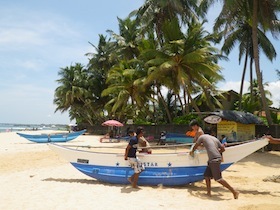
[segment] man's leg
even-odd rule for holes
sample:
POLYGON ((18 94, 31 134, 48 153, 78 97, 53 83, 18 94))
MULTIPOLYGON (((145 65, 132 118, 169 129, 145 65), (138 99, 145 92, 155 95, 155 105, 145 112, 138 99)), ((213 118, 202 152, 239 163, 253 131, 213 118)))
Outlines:
POLYGON ((206 184, 207 190, 207 195, 210 196, 211 196, 211 178, 209 177, 205 177, 206 184))
POLYGON ((212 175, 211 168, 209 166, 209 162, 205 170, 204 174, 205 182, 206 180, 207 194, 209 196, 211 196, 211 179, 212 175))
POLYGON ((238 199, 239 193, 238 191, 237 191, 229 185, 226 181, 227 180, 225 180, 222 178, 216 181, 218 182, 228 189, 233 193, 234 199, 238 199))
POLYGON ((132 186, 134 178, 135 174, 135 172, 132 176, 127 179, 130 183, 132 186))
POLYGON ((132 184, 133 189, 134 188, 138 188, 137 184, 140 173, 136 173, 133 175, 132 184))

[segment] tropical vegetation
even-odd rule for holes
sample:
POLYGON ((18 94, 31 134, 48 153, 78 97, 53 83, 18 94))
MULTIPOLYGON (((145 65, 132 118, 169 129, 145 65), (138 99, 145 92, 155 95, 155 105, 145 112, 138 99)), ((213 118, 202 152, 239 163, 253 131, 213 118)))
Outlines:
POLYGON ((127 18, 123 19, 118 18, 119 32, 107 30, 108 35, 99 35, 99 41, 97 45, 90 43, 94 51, 87 53, 88 64, 84 65, 77 63, 60 69, 59 73, 58 86, 55 91, 54 102, 57 111, 63 112, 68 111, 71 119, 75 119, 78 123, 99 124, 110 117, 125 122, 132 118, 134 122, 159 124, 170 123, 179 123, 183 120, 188 121, 194 118, 194 113, 201 117, 199 106, 202 101, 206 103, 211 111, 222 107, 217 98, 220 92, 217 88, 217 83, 223 80, 222 68, 219 64, 220 59, 226 59, 237 43, 239 47, 239 63, 244 56, 244 65, 241 80, 240 99, 236 109, 252 112, 264 110, 269 125, 273 124, 269 108, 272 102, 266 98, 270 95, 264 89, 265 85, 260 67, 259 50, 263 51, 266 57, 271 61, 276 58, 277 54, 267 35, 269 31, 276 38, 280 33, 280 23, 277 17, 280 10, 280 2, 276 0, 267 1, 257 0, 222 0, 222 9, 216 20, 213 32, 206 31, 204 26, 207 21, 207 13, 210 6, 217 3, 216 1, 196 0, 192 1, 180 0, 146 0, 139 9, 130 13, 127 18), (243 95, 243 85, 248 59, 250 63, 250 92, 243 95), (217 44, 223 44, 221 49, 216 48, 217 44), (255 68, 256 78, 252 76, 255 68))

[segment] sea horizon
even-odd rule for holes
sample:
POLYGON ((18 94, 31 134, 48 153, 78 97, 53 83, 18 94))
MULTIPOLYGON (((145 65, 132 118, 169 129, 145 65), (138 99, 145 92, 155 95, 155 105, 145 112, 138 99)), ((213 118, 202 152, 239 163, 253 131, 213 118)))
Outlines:
POLYGON ((18 123, 0 123, 0 133, 5 132, 21 131, 32 130, 67 130, 67 124, 47 124, 43 123, 39 124, 18 123))

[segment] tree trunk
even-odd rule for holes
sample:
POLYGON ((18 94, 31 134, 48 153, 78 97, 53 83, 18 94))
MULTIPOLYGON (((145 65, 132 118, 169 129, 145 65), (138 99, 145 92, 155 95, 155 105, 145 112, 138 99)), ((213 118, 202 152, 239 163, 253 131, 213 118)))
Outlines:
POLYGON ((168 119, 168 122, 171 123, 172 122, 172 118, 169 110, 164 99, 160 90, 159 88, 158 91, 158 96, 161 101, 163 104, 164 108, 165 108, 168 119))
POLYGON ((185 87, 183 90, 184 104, 185 113, 186 115, 189 114, 189 101, 186 94, 185 87))
POLYGON ((250 92, 251 100, 253 100, 253 86, 254 88, 253 79, 253 60, 254 62, 253 58, 251 58, 250 63, 250 92))
POLYGON ((245 77, 247 65, 248 57, 248 50, 249 50, 247 46, 245 59, 244 66, 242 75, 240 88, 239 103, 239 111, 243 110, 242 109, 242 102, 243 90, 245 77))
MULTIPOLYGON (((182 113, 183 113, 184 116, 185 113, 185 109, 182 101, 180 97, 180 94, 176 94, 175 96, 178 100, 180 104, 182 113)), ((176 99, 176 101, 177 101, 177 100, 176 99)), ((176 102, 176 104, 177 104, 177 103, 176 102)))
POLYGON ((193 107, 198 114, 201 119, 202 119, 202 115, 199 108, 198 107, 195 102, 192 98, 190 93, 187 89, 186 92, 188 96, 188 97, 190 100, 193 107))
POLYGON ((267 121, 269 126, 272 125, 272 119, 270 113, 269 108, 267 104, 266 98, 262 81, 262 77, 260 69, 259 60, 259 54, 258 43, 257 30, 258 16, 257 18, 258 12, 258 0, 254 0, 253 5, 253 15, 252 34, 253 46, 253 50, 255 65, 256 74, 259 88, 261 95, 262 104, 266 114, 267 121))

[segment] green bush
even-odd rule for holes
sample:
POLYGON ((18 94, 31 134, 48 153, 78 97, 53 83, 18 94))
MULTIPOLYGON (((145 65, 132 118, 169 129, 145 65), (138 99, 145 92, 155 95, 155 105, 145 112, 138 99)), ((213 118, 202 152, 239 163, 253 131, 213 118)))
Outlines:
POLYGON ((197 114, 189 114, 187 115, 186 115, 174 118, 173 120, 173 124, 181 125, 185 125, 190 123, 193 119, 195 119, 200 123, 201 123, 201 119, 199 118, 197 114))

